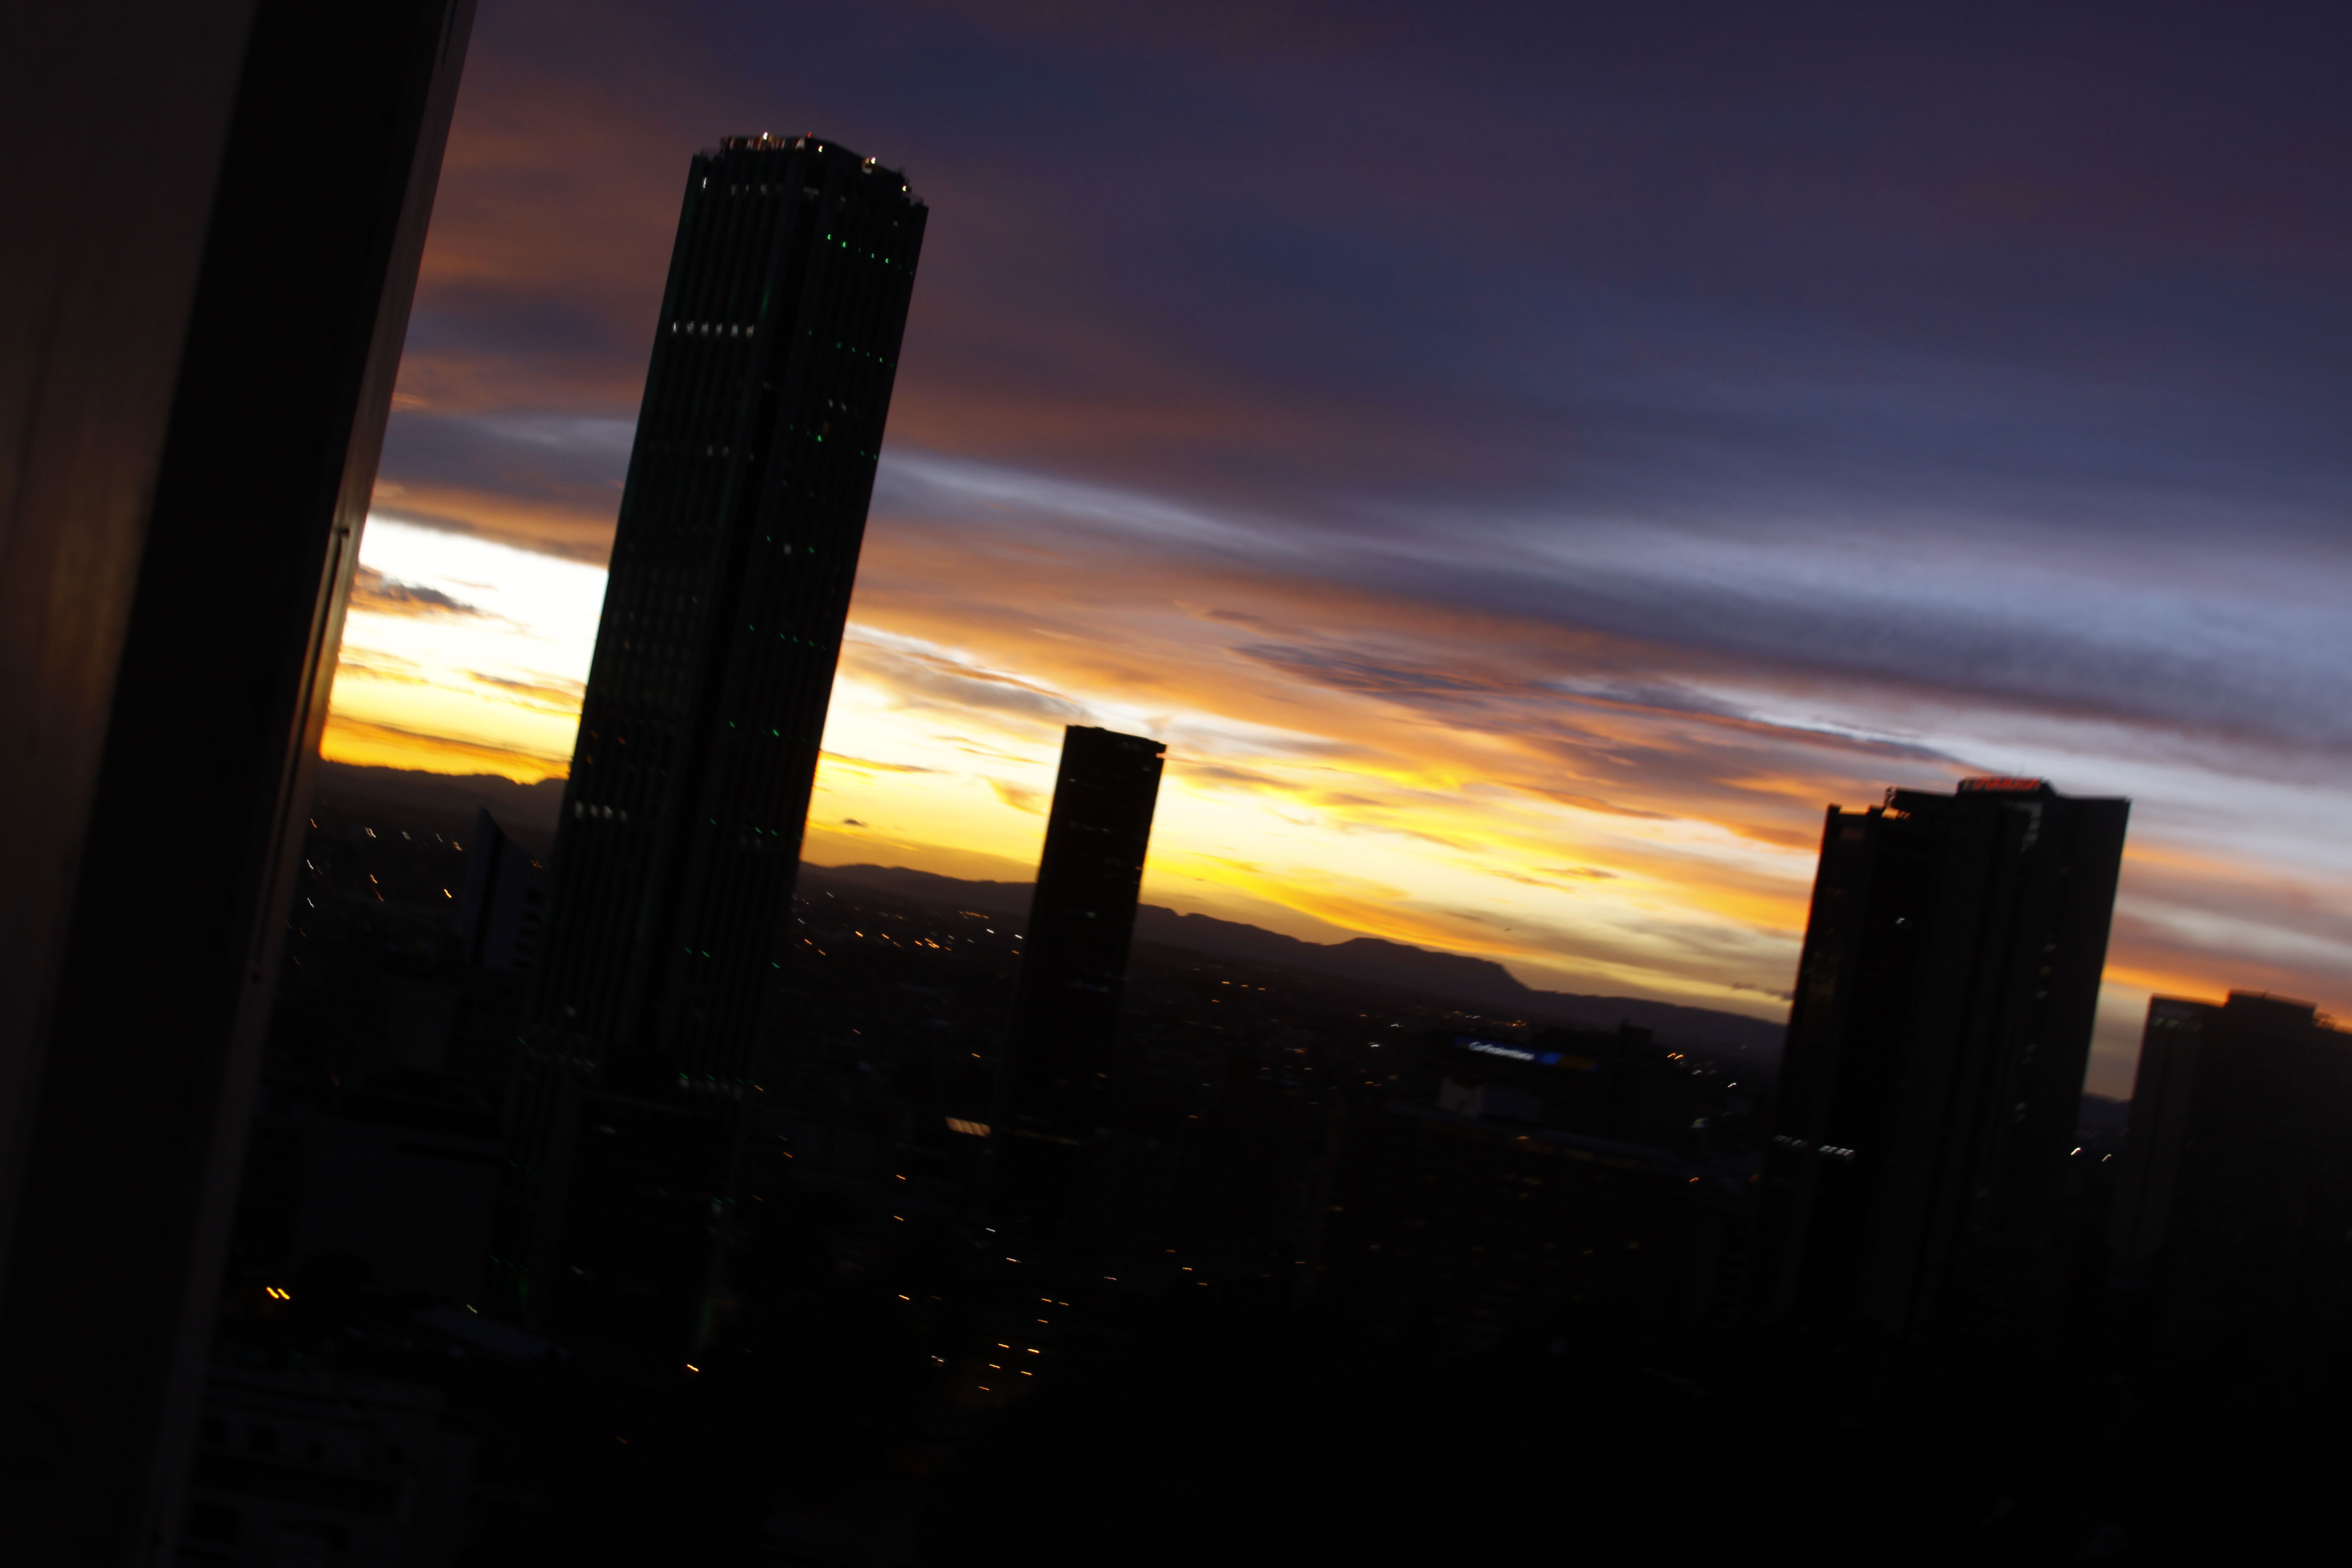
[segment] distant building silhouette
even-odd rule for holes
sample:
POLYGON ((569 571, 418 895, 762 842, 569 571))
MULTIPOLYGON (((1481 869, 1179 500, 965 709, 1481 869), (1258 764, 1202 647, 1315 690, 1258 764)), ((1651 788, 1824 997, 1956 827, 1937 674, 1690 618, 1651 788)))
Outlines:
POLYGON ((1969 779, 1951 796, 1895 789, 1881 807, 1828 814, 1780 1086, 1751 1286, 1760 1310, 1903 1338, 2037 1334, 2053 1306, 2063 1228, 2065 1162, 2073 1143, 2128 811, 2126 800, 2065 798, 2039 780, 1969 779))
POLYGON ((2342 1313, 2352 1300, 2352 1170, 2345 1152, 2352 1138, 2352 1037, 2323 1022, 2310 1004, 2234 991, 2223 1005, 2168 997, 2151 999, 2109 1230, 2111 1252, 2124 1281, 2153 1291, 2162 1323, 2176 1332, 2230 1323, 2264 1326, 2342 1313))
POLYGON ((457 918, 460 961, 469 966, 520 975, 534 970, 545 932, 546 893, 539 863, 520 846, 506 835, 487 809, 478 812, 467 851, 466 888, 459 900, 457 918))
POLYGON ((1390 1035, 1358 1058, 1368 1094, 1342 1093, 1329 1102, 1307 1187, 1301 1251, 1306 1300, 1379 1332, 1425 1331, 1455 1349, 1484 1349, 1514 1333, 1577 1334, 1579 1324, 1686 1325, 1709 1316, 1736 1269, 1736 1220, 1749 1187, 1750 1163, 1702 1157, 1704 1133, 1694 1125, 1707 1086, 1644 1029, 1624 1023, 1613 1030, 1513 1025, 1478 1035, 1450 1028, 1390 1035))
POLYGON ((1308 1196, 1304 1244, 1307 1300, 1384 1334, 1424 1329, 1453 1348, 1485 1351, 1506 1336, 1591 1321, 1685 1326, 1706 1314, 1740 1184, 1728 1191, 1698 1163, 1660 1149, 1575 1134, 1520 1119, 1511 1096, 1499 1116, 1449 1074, 1433 1106, 1400 1100, 1335 1106, 1308 1196))
POLYGON ((1111 1054, 1165 748, 1161 742, 1089 727, 1067 728, 1028 925, 1015 1006, 1003 1062, 995 1126, 996 1212, 1008 1224, 1035 1235, 1076 1238, 1093 1223, 1087 1202, 1096 1193, 1098 1108, 1111 1054))
POLYGON ((1130 1201, 1122 1207, 1120 1231, 1161 1230, 1186 1248, 1212 1250, 1228 1256, 1269 1255, 1284 1265, 1297 1259, 1297 1238, 1303 1235, 1301 1202, 1320 1118, 1302 1078, 1266 1064, 1241 1048, 1216 1062, 1216 1095, 1164 1129, 1165 1161, 1129 1161, 1121 1184, 1133 1183, 1155 1163, 1164 1198, 1159 1205, 1130 1201))
POLYGON ((1438 1090, 1438 1104, 1452 1100, 1470 1115, 1521 1120, 1585 1136, 1635 1142, 1673 1152, 1690 1145, 1693 1097, 1687 1077, 1644 1028, 1622 1022, 1613 1030, 1548 1026, 1528 1041, 1489 1038, 1449 1029, 1436 1031, 1418 1042, 1419 1053, 1399 1056, 1414 1067, 1413 1086, 1431 1070, 1441 1071, 1455 1087, 1438 1090))
POLYGON ((692 162, 618 523, 611 574, 556 844, 549 932, 511 1113, 513 1183, 492 1263, 502 1309, 646 1348, 690 1346, 700 1337, 729 1191, 737 1120, 791 916, 791 891, 927 213, 898 174, 820 139, 731 138, 692 162))
POLYGON ((462 1549, 478 1435, 437 1384, 307 1365, 298 1357, 290 1367, 215 1364, 205 1384, 178 1562, 188 1563, 324 1563, 370 1565, 452 1562, 462 1549))

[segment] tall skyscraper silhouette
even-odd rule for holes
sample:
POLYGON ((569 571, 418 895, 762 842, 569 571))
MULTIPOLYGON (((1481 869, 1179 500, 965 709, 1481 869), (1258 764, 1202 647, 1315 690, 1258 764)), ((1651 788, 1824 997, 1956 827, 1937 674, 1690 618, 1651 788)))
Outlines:
POLYGON ((1904 1338, 2030 1335, 2053 1304, 2065 1163, 2074 1139, 2128 812, 2124 799, 2068 799, 2037 779, 1966 779, 1950 797, 1899 789, 1867 812, 1829 810, 1783 1062, 1752 1284, 1761 1310, 1904 1338))
POLYGON ((1099 1196, 1098 1112, 1108 1075, 1165 750, 1159 742, 1089 727, 1067 728, 1028 926, 996 1112, 994 1210, 1004 1224, 1045 1239, 1081 1240, 1094 1220, 1092 1201, 1099 1196))
POLYGON ((511 1114, 511 1183, 491 1271, 504 1308, 533 1321, 673 1350, 699 1341, 728 1204, 737 1123, 787 930, 804 821, 927 215, 900 174, 815 137, 776 138, 731 138, 692 161, 616 531, 611 573, 555 852, 550 928, 511 1114))

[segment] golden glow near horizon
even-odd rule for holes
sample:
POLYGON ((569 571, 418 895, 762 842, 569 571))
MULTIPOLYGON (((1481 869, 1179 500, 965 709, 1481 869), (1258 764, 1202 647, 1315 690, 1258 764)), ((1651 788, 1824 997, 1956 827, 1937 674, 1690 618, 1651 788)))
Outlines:
POLYGON ((495 773, 527 784, 566 775, 604 591, 604 573, 597 568, 473 537, 373 518, 362 537, 361 572, 352 595, 321 754, 331 761, 452 773, 495 773))
MULTIPOLYGON (((834 696, 806 847, 817 863, 876 862, 1013 880, 1034 874, 1064 723, 1096 722, 1171 742, 1147 886, 1150 899, 1328 942, 1361 934, 1503 959, 1536 984, 1637 992, 1772 1016, 1776 976, 1791 964, 1811 851, 1745 838, 1706 824, 1603 812, 1481 782, 1473 757, 1370 745, 1307 728, 1278 728, 1235 712, 1250 700, 1205 705, 1170 685, 1144 690, 1117 672, 1009 668, 930 638, 852 622, 834 696), (1737 963, 1744 988, 1684 971, 1695 905, 1712 952, 1737 963), (1562 964, 1563 938, 1575 938, 1575 961, 1562 964)), ((370 523, 323 753, 335 761, 457 773, 494 773, 528 783, 565 773, 604 579, 596 569, 478 539, 379 518, 370 523)))
MULTIPOLYGON (((992 562, 988 544, 877 517, 835 687, 804 852, 814 864, 891 864, 964 877, 1025 881, 1034 873, 1064 724, 1091 722, 1167 741, 1170 753, 1145 884, 1146 900, 1328 942, 1361 934, 1496 959, 1536 988, 1645 996, 1780 1018, 1801 938, 1823 804, 1874 799, 1882 759, 1817 745, 1812 731, 1616 698, 1574 700, 1517 671, 1570 657, 1495 622, 1395 626, 1401 608, 1318 589, 1312 607, 1284 600, 1298 584, 1195 570, 1128 600, 1086 593, 1086 556, 992 562)), ((536 781, 566 773, 604 582, 594 566, 383 517, 370 522, 322 753, 340 762, 536 781)), ((2141 1014, 2152 989, 2216 995, 2215 969, 2154 920, 2119 918, 2091 1086, 2125 1094, 2141 1014)), ((2224 869, 2168 850, 2137 824, 2126 886, 2186 880, 2179 909, 2223 882, 2224 869)), ((1916 764, 1897 777, 1933 787, 1916 764)))

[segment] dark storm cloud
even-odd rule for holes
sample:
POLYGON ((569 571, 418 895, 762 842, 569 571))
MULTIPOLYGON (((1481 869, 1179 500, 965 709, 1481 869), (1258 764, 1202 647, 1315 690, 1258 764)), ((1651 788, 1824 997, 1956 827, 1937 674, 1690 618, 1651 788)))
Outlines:
POLYGON ((1236 647, 1233 652, 1308 681, 1342 690, 1408 703, 1458 703, 1490 689, 1489 682, 1433 669, 1410 668, 1360 653, 1284 645, 1257 644, 1236 647))
MULTIPOLYGON (((1032 549, 1126 549, 1139 584, 1150 580, 1150 560, 1222 561, 1273 577, 1351 585, 1400 602, 1618 640, 1614 661, 1678 661, 1697 675, 1767 683, 1821 679, 1943 701, 1992 703, 2076 721, 2105 721, 2334 755, 2351 749, 2352 621, 2339 608, 2348 575, 2333 566, 2328 540, 2301 551, 2236 528, 2243 513, 2221 513, 2203 535, 2117 527, 2092 551, 2082 537, 2013 513, 1933 521, 1888 513, 1872 519, 1685 522, 1579 515, 1571 504, 1549 516, 1486 517, 1458 508, 1411 516, 1391 504, 1367 527, 1214 512, 1171 499, 909 455, 887 460, 877 500, 884 512, 1032 549)), ((1412 648, 1410 627, 1382 648, 1255 639, 1232 650, 1322 687, 1455 709, 1492 695, 1522 696, 1548 679, 1539 658, 1498 645, 1499 673, 1412 648)), ((1615 681, 1587 671, 1558 695, 1812 732, 1818 742, 1915 761, 1949 760, 1942 747, 1789 721, 1692 686, 1661 684, 1654 669, 1630 667, 1615 681)))
MULTIPOLYGON (((878 503, 1019 533, 1081 521, 1165 548, 1652 641, 1706 658, 2332 749, 2352 746, 2332 596, 2352 578, 2352 399, 2341 366, 2352 361, 2352 124, 2333 72, 2345 24, 2331 9, 2162 7, 1908 7, 905 5, 809 15, 722 3, 549 29, 550 11, 487 6, 477 82, 524 100, 563 72, 582 122, 625 120, 688 146, 783 116, 908 166, 936 210, 878 503)), ((593 360, 617 388, 640 374, 675 185, 672 157, 627 190, 646 205, 635 307, 605 264, 568 295, 560 236, 527 289, 477 269, 421 299, 411 352, 502 355, 560 374, 593 360)), ((527 408, 396 420, 385 471, 426 485, 614 494, 633 408, 618 400, 572 426, 527 408)))
MULTIPOLYGON (((610 538, 688 154, 728 132, 816 130, 907 170, 932 209, 844 669, 905 709, 1049 728, 1161 710, 1190 784, 1328 811, 1341 831, 1518 836, 1517 891, 1576 889, 1575 910, 1636 889, 1661 926, 1543 939, 1639 972, 1672 948, 1679 971, 1781 994, 1822 801, 2015 763, 2138 796, 2116 963, 2151 987, 2243 980, 2334 996, 2346 972, 2337 780, 2352 753, 2352 102, 2339 82, 2352 13, 2340 6, 1450 4, 894 0, 812 11, 734 0, 483 0, 383 468, 386 511, 591 560, 610 538), (1321 794, 1268 757, 1349 757, 1321 794), (2197 873, 2152 868, 2236 833, 2197 873)), ((1397 935, 1398 901, 1291 881, 1296 908, 1397 935)))
MULTIPOLYGON (((1657 529, 1595 540, 1566 527, 1534 553, 1519 540, 1490 536, 1476 552, 1421 552, 1379 563, 1367 575, 1395 589, 1643 639, 1759 670, 1832 675, 1852 681, 2072 715, 2241 736, 2280 746, 2352 750, 2346 671, 2352 667, 2352 630, 2324 559, 2300 563, 2321 576, 2299 587, 2273 581, 2252 592, 2226 582, 2230 556, 2248 544, 2226 533, 2210 552, 2181 552, 2154 581, 2125 561, 2107 573, 2038 570, 1991 527, 1982 531, 1980 550, 1947 537, 1914 552, 1857 539, 1730 541, 1657 529)), ((2151 546, 2121 534, 2113 547, 2147 556, 2151 546)))
POLYGON ((643 360, 647 356, 657 300, 644 301, 634 321, 615 320, 616 312, 560 295, 540 295, 478 284, 445 286, 434 291, 425 309, 415 312, 405 346, 408 352, 425 354, 457 351, 470 356, 566 360, 643 360))
MULTIPOLYGON (((531 7, 486 9, 484 74, 525 47, 575 75, 581 110, 673 125, 678 149, 785 112, 908 166, 937 208, 879 500, 1013 530, 1082 519, 1154 544, 1658 641, 1719 658, 2337 747, 2352 742, 2325 593, 2273 613, 2274 582, 2231 583, 2257 562, 2304 590, 2352 581, 2347 378, 2352 356, 2352 126, 2332 72, 2343 23, 2324 9, 2079 8, 1740 7, 908 5, 808 16, 719 4, 551 34, 531 7)), ((618 387, 641 369, 673 182, 647 177, 637 310, 604 272, 568 297, 560 253, 522 289, 468 275, 421 300, 412 349, 606 365, 618 387)), ((616 402, 566 439, 526 409, 396 420, 385 469, 398 479, 609 492, 625 465, 628 406, 616 402)))
POLYGON ((518 411, 491 414, 443 415, 428 411, 404 411, 387 434, 385 465, 409 482, 557 489, 616 488, 625 475, 634 423, 619 417, 518 411))
POLYGON ((483 613, 478 607, 432 587, 395 580, 371 567, 362 565, 356 568, 348 603, 352 610, 404 616, 480 616, 483 613))
POLYGON ((901 702, 934 706, 949 711, 979 710, 1007 713, 1055 725, 1087 721, 1084 706, 1013 677, 961 665, 930 653, 854 640, 844 647, 843 668, 866 675, 889 688, 901 702))
POLYGON ((1937 748, 1841 730, 1774 722, 1738 707, 1682 687, 1653 682, 1559 680, 1549 683, 1551 689, 1572 700, 1606 709, 1709 721, 1783 740, 1819 745, 1890 761, 1963 768, 1963 760, 1937 748))
MULTIPOLYGON (((1493 483, 1549 488, 1564 470, 1524 437, 1576 415, 1590 461, 1694 445, 1787 479, 1815 474, 1823 427, 1882 436, 1890 423, 2020 445, 1961 454, 1996 468, 2032 460, 2034 415, 2014 395, 2053 371, 2077 405, 2061 426, 2099 423, 2096 404, 2194 391, 2210 425, 2212 395, 2255 381, 2262 409, 2299 390, 2341 397, 2321 340, 2344 327, 2327 262, 2344 251, 2341 148, 2314 147, 2312 117, 2329 113, 2326 69, 2269 16, 2234 26, 2152 12, 2120 29, 2097 13, 1984 6, 1942 20, 1870 8, 1663 7, 1601 25, 1533 7, 1413 8, 1353 28, 1337 13, 1292 8, 1259 54, 1219 41, 1231 18, 1214 9, 1139 23, 1004 23, 932 44, 939 77, 914 68, 927 95, 1086 193, 1086 231, 1026 279, 989 273, 1008 301, 1116 296, 1126 327, 1244 376, 1422 431, 1420 447, 1366 443, 1377 477, 1454 479, 1473 458, 1493 483), (1083 68, 1093 91, 1043 95, 1003 124, 1001 93, 1040 70, 1083 68)), ((2196 444, 2307 450, 2329 421, 2255 417, 2242 405, 2196 444)), ((2040 445, 2064 468, 2074 443, 2042 420, 2040 445)), ((1911 443, 1893 440, 1885 466, 1907 473, 1911 443)))

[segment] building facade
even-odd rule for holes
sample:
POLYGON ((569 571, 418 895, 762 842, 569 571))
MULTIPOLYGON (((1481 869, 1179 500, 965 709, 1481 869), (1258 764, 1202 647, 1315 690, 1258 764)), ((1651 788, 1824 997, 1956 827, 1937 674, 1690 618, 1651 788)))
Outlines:
POLYGON ((2063 1224, 2064 1166, 2074 1138, 2128 811, 2126 800, 2066 798, 2038 779, 1969 779, 1949 796, 1895 789, 1880 807, 1828 813, 1769 1143, 1751 1289, 1760 1313, 1901 1339, 2034 1335, 2052 1310, 2063 1224))
POLYGON ((1382 1336, 1427 1331, 1450 1347, 1480 1352, 1512 1335, 1570 1333, 1580 1325, 1688 1326, 1707 1312, 1739 1188, 1695 1162, 1656 1148, 1589 1137, 1491 1113, 1443 1093, 1436 1106, 1391 1100, 1335 1104, 1307 1198, 1305 1300, 1382 1336))
POLYGON ((2352 1038, 2323 1020, 2310 1004, 2234 991, 2222 1005, 2163 996, 2151 999, 2110 1224, 2109 1247, 2120 1280, 2151 1297, 2162 1327, 2174 1334, 2228 1325, 2273 1328, 2290 1321, 2340 1321, 2352 1302, 2352 1038))
POLYGON ((180 1547, 173 1561, 188 1568, 273 1568, 290 1563, 331 1563, 357 1568, 396 1568, 457 1560, 469 1542, 468 1496, 479 1438, 472 1419, 450 1409, 442 1387, 298 1363, 289 1367, 216 1363, 206 1381, 180 1547))
POLYGON ((548 930, 511 1115, 509 1190, 492 1264, 500 1305, 510 1313, 644 1343, 693 1344, 701 1333, 727 1204, 736 1126, 788 925, 804 821, 924 228, 925 209, 899 174, 817 138, 732 138, 692 162, 618 521, 611 574, 557 840, 548 930))
POLYGON ((1067 729, 1027 929, 1014 1011, 1002 1068, 995 1132, 994 1209, 1003 1223, 1026 1234, 1068 1239, 1082 1236, 1093 1222, 1090 1200, 1100 1197, 1097 1110, 1108 1072, 1165 748, 1160 742, 1074 725, 1067 729))

